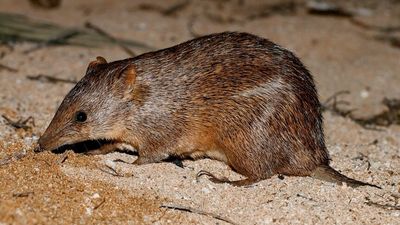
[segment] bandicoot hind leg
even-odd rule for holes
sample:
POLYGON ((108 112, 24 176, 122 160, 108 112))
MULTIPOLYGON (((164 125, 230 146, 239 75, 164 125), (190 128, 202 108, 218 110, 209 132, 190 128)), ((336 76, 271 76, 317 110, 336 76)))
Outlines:
POLYGON ((247 178, 240 180, 230 181, 228 178, 224 177, 217 177, 211 173, 207 171, 202 170, 198 172, 196 176, 198 178, 202 176, 206 176, 210 177, 209 180, 214 183, 226 183, 231 185, 240 187, 241 186, 249 186, 260 181, 262 179, 254 178, 247 178))

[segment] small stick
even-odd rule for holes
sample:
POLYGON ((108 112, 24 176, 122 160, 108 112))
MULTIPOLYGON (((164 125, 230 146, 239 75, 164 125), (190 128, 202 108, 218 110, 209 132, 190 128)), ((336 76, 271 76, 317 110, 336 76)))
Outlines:
POLYGON ((189 207, 173 204, 163 204, 159 207, 162 208, 171 209, 176 210, 193 213, 201 215, 203 215, 211 217, 215 219, 223 221, 230 224, 238 224, 229 219, 213 213, 201 211, 201 210, 196 209, 189 207))
POLYGON ((4 115, 1 116, 6 120, 8 124, 15 128, 19 129, 21 128, 25 130, 31 129, 32 127, 27 125, 27 124, 30 120, 32 121, 32 125, 35 126, 33 117, 31 116, 30 116, 26 119, 22 121, 22 119, 21 119, 17 121, 13 121, 4 115))
POLYGON ((137 55, 125 45, 112 36, 110 35, 99 27, 89 22, 86 22, 85 25, 85 27, 93 30, 99 34, 100 35, 105 37, 111 41, 111 42, 116 44, 128 54, 133 57, 134 57, 137 55))
POLYGON ((22 150, 22 151, 14 153, 13 156, 13 157, 15 160, 19 160, 23 158, 27 155, 25 151, 22 150))
POLYGON ((134 175, 127 176, 129 175, 123 174, 118 173, 115 169, 110 166, 106 164, 105 167, 109 169, 108 170, 102 169, 104 168, 99 168, 100 171, 101 169, 101 171, 111 175, 113 176, 120 177, 131 177, 134 175))
POLYGON ((122 175, 121 175, 113 168, 107 165, 104 166, 107 168, 108 168, 108 170, 102 169, 104 168, 99 168, 101 171, 109 174, 113 176, 122 177, 122 175))
POLYGON ((27 54, 40 49, 47 47, 52 45, 63 44, 69 39, 81 33, 77 30, 67 30, 67 31, 59 35, 44 42, 40 43, 34 47, 27 50, 23 51, 24 54, 27 54))
POLYGON ((305 196, 301 194, 296 194, 297 197, 300 197, 310 201, 317 202, 317 201, 310 197, 305 196))
POLYGON ((11 156, 7 156, 2 159, 0 159, 0 166, 6 165, 10 163, 12 161, 12 157, 11 156))
POLYGON ((68 156, 69 155, 64 154, 58 161, 58 164, 62 164, 67 160, 68 156))
POLYGON ((9 155, 5 157, 2 159, 0 159, 0 166, 5 165, 11 163, 13 160, 17 161, 23 158, 27 155, 26 152, 22 150, 23 151, 17 152, 16 152, 11 156, 9 155))
POLYGON ((34 192, 32 191, 28 191, 26 192, 15 193, 14 192, 13 197, 27 197, 32 194, 34 194, 34 192))
POLYGON ((47 75, 40 74, 35 76, 29 75, 27 77, 28 79, 38 81, 42 81, 53 83, 61 82, 62 83, 69 83, 76 84, 77 82, 78 81, 66 79, 53 77, 48 75, 47 75))
POLYGON ((139 9, 142 10, 151 11, 155 11, 165 16, 170 16, 174 14, 179 11, 183 10, 191 1, 192 0, 184 0, 180 2, 179 2, 164 9, 164 8, 157 5, 149 4, 144 3, 139 5, 139 9))
POLYGON ((105 198, 103 198, 101 202, 94 207, 93 210, 95 210, 102 206, 105 202, 105 198))
POLYGON ((115 162, 119 162, 127 164, 131 164, 133 163, 120 159, 116 159, 112 161, 115 162))
POLYGON ((323 105, 327 105, 333 100, 335 103, 336 101, 336 100, 339 95, 350 94, 350 91, 346 90, 341 90, 343 91, 339 91, 333 94, 332 96, 328 97, 323 104, 323 105))
POLYGON ((389 44, 393 47, 400 48, 400 38, 396 37, 397 36, 387 35, 378 35, 380 36, 375 36, 375 39, 381 41, 385 42, 389 44))
POLYGON ((368 202, 364 203, 370 206, 373 206, 379 208, 380 208, 387 210, 400 210, 400 206, 386 204, 382 204, 370 201, 366 201, 368 202))
POLYGON ((0 69, 2 69, 6 70, 10 72, 18 72, 18 70, 14 68, 12 68, 8 66, 1 64, 0 65, 0 69))

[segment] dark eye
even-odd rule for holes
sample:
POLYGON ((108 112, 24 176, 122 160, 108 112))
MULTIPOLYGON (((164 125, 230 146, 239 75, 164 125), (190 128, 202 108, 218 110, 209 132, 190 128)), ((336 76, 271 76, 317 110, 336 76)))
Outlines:
POLYGON ((79 111, 76 113, 75 120, 78 122, 85 122, 87 118, 87 116, 85 112, 79 111))

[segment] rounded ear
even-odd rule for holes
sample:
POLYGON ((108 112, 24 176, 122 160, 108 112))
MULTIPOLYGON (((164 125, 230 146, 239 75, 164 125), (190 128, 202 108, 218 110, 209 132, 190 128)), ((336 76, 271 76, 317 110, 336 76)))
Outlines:
POLYGON ((127 93, 132 91, 134 86, 135 86, 137 72, 135 66, 131 64, 128 64, 122 71, 118 77, 120 84, 121 82, 123 86, 127 93))
POLYGON ((115 84, 119 87, 118 89, 122 91, 124 98, 128 98, 128 99, 132 98, 132 94, 136 85, 136 78, 137 74, 135 66, 131 64, 127 64, 122 68, 121 69, 119 73, 115 76, 116 78, 115 84))
POLYGON ((90 73, 94 71, 98 65, 103 64, 107 64, 107 62, 103 57, 99 56, 97 56, 95 61, 90 62, 86 71, 86 74, 90 73))

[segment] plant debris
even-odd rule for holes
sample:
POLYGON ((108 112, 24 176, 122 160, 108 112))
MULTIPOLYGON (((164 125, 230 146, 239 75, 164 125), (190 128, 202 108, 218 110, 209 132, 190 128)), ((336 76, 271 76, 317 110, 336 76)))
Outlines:
POLYGON ((100 203, 96 205, 93 209, 94 210, 95 210, 101 207, 105 202, 106 201, 105 198, 103 198, 100 203))
POLYGON ((240 23, 252 21, 263 18, 269 17, 275 15, 292 15, 297 13, 299 7, 299 3, 292 1, 280 1, 276 3, 265 3, 253 5, 246 5, 243 1, 238 1, 231 4, 225 12, 221 12, 224 5, 219 6, 217 11, 211 11, 207 10, 204 12, 202 17, 206 17, 213 22, 222 24, 231 23, 240 23))
POLYGON ((373 116, 369 118, 363 119, 352 118, 353 120, 363 126, 372 126, 370 125, 381 126, 386 127, 395 124, 400 124, 400 99, 392 99, 384 98, 382 102, 389 109, 377 115, 373 116))
POLYGON ((364 203, 367 204, 369 206, 373 206, 379 208, 387 210, 400 210, 400 206, 395 205, 383 204, 378 203, 370 201, 371 200, 368 200, 364 203))
POLYGON ((63 154, 58 161, 57 165, 58 164, 62 164, 68 159, 68 155, 67 154, 63 154))
POLYGON ((382 102, 389 109, 381 113, 368 118, 357 118, 352 115, 352 112, 356 109, 347 110, 341 109, 337 106, 341 104, 344 105, 349 105, 349 102, 345 101, 341 101, 337 100, 338 96, 351 93, 348 91, 340 91, 335 93, 324 102, 322 104, 322 111, 330 111, 337 115, 351 119, 354 122, 358 124, 367 129, 380 130, 375 128, 377 126, 387 127, 394 124, 400 124, 400 99, 390 99, 384 98, 382 102))
POLYGON ((10 72, 18 72, 18 70, 14 68, 1 64, 0 65, 0 70, 6 70, 10 72))
POLYGON ((391 46, 396 48, 400 48, 400 37, 399 37, 392 35, 378 35, 374 37, 376 38, 375 39, 379 41, 387 43, 391 46))
POLYGON ((37 75, 28 75, 27 78, 31 80, 44 82, 55 83, 61 82, 62 83, 70 83, 75 84, 79 81, 73 80, 72 80, 60 78, 50 76, 48 75, 41 74, 37 75))
POLYGON ((0 159, 0 166, 6 165, 10 163, 14 160, 17 161, 23 158, 27 155, 25 150, 21 150, 23 151, 15 152, 14 154, 5 156, 4 158, 0 159))
POLYGON ((10 156, 5 156, 4 158, 0 159, 0 166, 6 165, 10 163, 12 161, 12 157, 10 156))
MULTIPOLYGON (((109 34, 99 27, 89 22, 86 22, 85 25, 85 27, 91 29, 100 35, 106 38, 111 42, 116 44, 117 45, 129 55, 133 57, 137 55, 136 54, 126 46, 126 45, 119 41, 115 38, 109 34)), ((141 46, 144 47, 146 46, 141 46)))
POLYGON ((182 1, 177 3, 169 7, 165 8, 161 7, 157 5, 150 4, 144 3, 140 4, 138 7, 139 10, 148 11, 153 11, 158 12, 163 15, 166 16, 170 16, 174 15, 179 11, 181 11, 185 9, 191 2, 191 0, 184 0, 182 1))
POLYGON ((322 110, 323 111, 330 111, 337 115, 339 115, 343 117, 345 117, 349 116, 354 109, 350 110, 345 110, 338 108, 338 105, 342 104, 343 105, 349 105, 350 103, 346 101, 340 100, 340 102, 337 98, 341 95, 345 95, 350 94, 350 91, 346 90, 342 90, 344 91, 339 91, 335 93, 326 100, 321 104, 322 110))
POLYGON ((305 196, 301 194, 296 194, 296 196, 310 201, 317 202, 317 201, 310 197, 305 196))
POLYGON ((23 51, 24 54, 30 53, 39 49, 51 46, 56 45, 66 44, 67 40, 80 34, 78 30, 66 30, 66 31, 58 35, 43 42, 41 42, 34 47, 27 50, 23 51))
POLYGON ((164 204, 159 207, 162 208, 163 208, 176 210, 193 213, 201 215, 203 215, 211 217, 215 219, 223 221, 230 224, 238 224, 231 220, 223 217, 214 213, 206 212, 196 209, 189 207, 173 204, 164 204))
POLYGON ((98 169, 101 170, 101 171, 116 177, 131 177, 134 175, 130 174, 122 174, 118 172, 113 168, 110 166, 106 164, 104 166, 108 169, 100 168, 98 169))
MULTIPOLYGON (((0 12, 0 42, 6 43, 25 42, 29 42, 44 43, 39 46, 48 46, 49 44, 72 45, 87 47, 99 47, 108 44, 115 44, 115 42, 91 30, 75 28, 67 28, 51 23, 32 19, 23 15, 0 12)), ((153 48, 141 43, 134 41, 119 39, 117 39, 118 43, 122 43, 123 45, 140 48, 144 50, 154 50, 153 48)))
POLYGON ((26 191, 28 192, 13 193, 13 197, 28 197, 33 194, 35 193, 32 191, 26 191))
POLYGON ((9 125, 17 129, 24 129, 26 131, 32 129, 32 126, 35 126, 34 119, 32 116, 30 116, 26 119, 25 120, 21 119, 17 120, 19 121, 14 121, 8 118, 7 116, 3 115, 2 116, 6 121, 8 124, 9 125), (30 122, 31 122, 31 126, 27 124, 30 122))

